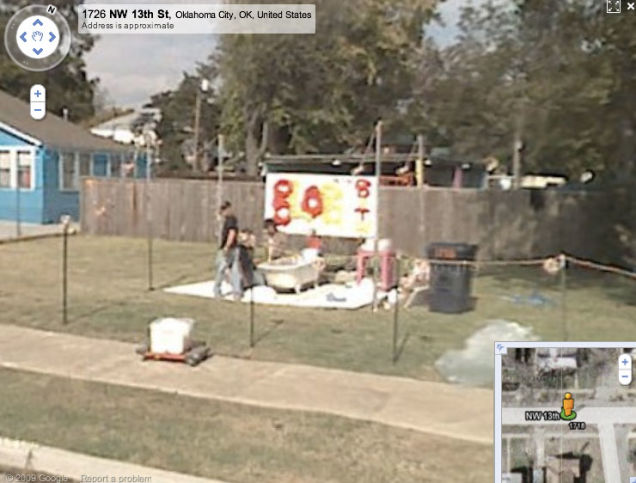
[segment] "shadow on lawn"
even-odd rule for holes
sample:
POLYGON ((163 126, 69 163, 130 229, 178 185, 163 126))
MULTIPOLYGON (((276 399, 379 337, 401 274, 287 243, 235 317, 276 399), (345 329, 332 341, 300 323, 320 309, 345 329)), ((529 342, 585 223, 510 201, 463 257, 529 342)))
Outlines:
POLYGON ((396 364, 398 363, 405 348, 409 339, 410 339, 411 335, 410 331, 407 330, 407 331, 398 346, 394 357, 393 363, 396 364))
POLYGON ((278 319, 273 321, 272 322, 269 328, 268 328, 264 331, 258 336, 254 339, 254 346, 258 345, 259 343, 265 339, 270 335, 277 329, 284 324, 284 320, 278 319))
POLYGON ((102 312, 115 307, 123 307, 130 303, 130 300, 122 300, 114 302, 105 302, 99 305, 95 306, 89 310, 79 313, 73 315, 69 314, 68 320, 68 324, 70 324, 84 320, 94 316, 102 312))

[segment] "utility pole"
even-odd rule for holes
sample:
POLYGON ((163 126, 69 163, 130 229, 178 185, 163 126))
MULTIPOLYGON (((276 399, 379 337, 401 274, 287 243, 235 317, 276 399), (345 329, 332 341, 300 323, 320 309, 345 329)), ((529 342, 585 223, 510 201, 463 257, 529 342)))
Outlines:
POLYGON ((200 150, 199 149, 200 118, 201 104, 201 90, 197 89, 195 105, 194 133, 194 154, 193 171, 197 172, 200 170, 199 157, 200 150))
POLYGON ((513 189, 519 189, 521 186, 521 175, 522 157, 523 143, 521 135, 521 120, 517 121, 517 126, 515 130, 513 146, 512 173, 513 178, 512 183, 513 189))
POLYGON ((521 189, 522 169, 523 159, 522 159, 524 147, 523 135, 525 120, 526 98, 523 90, 519 95, 517 103, 517 110, 518 114, 516 119, 513 146, 512 173, 512 189, 521 189))
POLYGON ((197 89, 197 93, 195 103, 194 135, 194 149, 195 151, 193 171, 197 172, 201 170, 200 159, 200 150, 199 146, 200 140, 200 120, 201 114, 202 94, 207 92, 209 85, 209 81, 206 79, 202 79, 197 89))
POLYGON ((425 142, 424 135, 420 134, 417 136, 418 148, 418 158, 416 164, 416 183, 418 187, 422 187, 424 184, 424 159, 426 155, 425 150, 425 142))

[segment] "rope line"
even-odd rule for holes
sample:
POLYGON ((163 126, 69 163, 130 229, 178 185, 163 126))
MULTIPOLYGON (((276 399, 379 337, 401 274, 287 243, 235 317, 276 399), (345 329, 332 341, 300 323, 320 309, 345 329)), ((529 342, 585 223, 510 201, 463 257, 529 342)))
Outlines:
POLYGON ((636 273, 627 270, 612 266, 606 265, 601 264, 587 260, 579 259, 574 257, 566 256, 566 259, 576 265, 601 271, 603 271, 620 275, 636 280, 636 273))
MULTIPOLYGON (((475 268, 489 266, 543 266, 547 259, 553 258, 558 261, 561 260, 569 262, 577 266, 614 274, 623 276, 636 281, 636 272, 614 266, 602 264, 597 262, 583 259, 568 255, 557 255, 550 257, 509 260, 456 260, 427 258, 423 257, 420 259, 432 264, 471 267, 475 268)), ((345 263, 355 263, 357 259, 357 255, 325 255, 325 259, 328 265, 334 265, 345 263)), ((391 257, 396 260, 417 259, 419 257, 408 257, 400 254, 396 254, 391 257)), ((196 259, 202 258, 209 259, 210 255, 206 252, 196 256, 196 259)), ((375 257, 371 255, 368 260, 372 262, 375 257)))

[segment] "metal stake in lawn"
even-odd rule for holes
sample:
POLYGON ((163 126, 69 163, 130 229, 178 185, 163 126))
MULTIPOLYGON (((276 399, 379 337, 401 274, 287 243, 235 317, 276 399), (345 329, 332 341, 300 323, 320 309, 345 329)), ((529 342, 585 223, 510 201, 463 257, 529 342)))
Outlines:
POLYGON ((66 325, 68 321, 67 310, 68 305, 67 302, 68 267, 68 234, 71 218, 67 215, 63 215, 61 218, 61 222, 63 226, 63 250, 62 271, 63 269, 62 278, 62 320, 64 325, 66 325))
POLYGON ((152 174, 152 154, 149 135, 146 140, 146 194, 145 198, 146 204, 147 241, 148 251, 148 290, 153 291, 153 246, 152 227, 151 204, 151 197, 150 193, 152 174))
POLYGON ((398 291, 400 278, 401 274, 401 262, 400 258, 396 254, 396 278, 395 283, 393 288, 395 295, 394 306, 393 329, 393 363, 395 364, 398 358, 398 354, 399 318, 399 295, 398 291))
POLYGON ((375 166, 376 188, 377 190, 375 206, 376 225, 374 235, 374 256, 373 279, 373 297, 372 310, 376 312, 378 299, 377 290, 378 273, 380 264, 379 255, 379 232, 380 214, 379 216, 380 200, 381 162, 381 147, 382 121, 378 120, 376 127, 376 131, 375 135, 376 139, 376 155, 375 166))
POLYGON ((561 302, 561 315, 562 325, 564 333, 564 340, 567 341, 569 340, 569 333, 567 323, 566 295, 567 291, 567 279, 566 275, 567 265, 567 260, 565 254, 559 255, 560 271, 560 280, 561 302))
POLYGON ((21 226, 21 203, 20 195, 21 191, 20 188, 20 171, 19 160, 16 160, 17 169, 16 190, 16 238, 20 238, 22 233, 21 226))
POLYGON ((253 348, 255 344, 254 343, 254 284, 252 284, 250 288, 250 315, 249 336, 249 340, 250 348, 253 348))

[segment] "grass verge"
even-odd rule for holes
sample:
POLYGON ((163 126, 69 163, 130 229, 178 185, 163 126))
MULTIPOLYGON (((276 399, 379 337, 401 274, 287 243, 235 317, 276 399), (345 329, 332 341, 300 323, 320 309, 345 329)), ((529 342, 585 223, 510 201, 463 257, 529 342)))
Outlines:
POLYGON ((241 483, 342 482, 441 482, 454 481, 479 482, 492 480, 492 447, 481 445, 327 415, 265 409, 95 383, 76 381, 0 368, 0 385, 3 389, 0 401, 0 435, 107 458, 184 473, 241 483))
MULTIPOLYGON (((354 311, 314 310, 256 305, 256 348, 248 348, 249 305, 170 294, 147 290, 146 239, 79 236, 69 239, 69 325, 61 324, 61 239, 47 239, 0 246, 0 307, 0 322, 50 330, 135 342, 143 339, 148 323, 155 318, 165 316, 191 317, 197 321, 197 337, 206 340, 215 351, 222 354, 291 363, 300 363, 358 371, 407 376, 427 380, 440 380, 433 364, 445 351, 462 347, 466 338, 494 319, 504 319, 531 327, 535 335, 544 340, 633 340, 636 336, 636 283, 616 276, 572 269, 568 271, 566 299, 559 290, 559 279, 546 275, 538 268, 506 268, 480 272, 475 280, 473 292, 477 299, 475 310, 461 315, 434 314, 422 307, 399 311, 401 356, 397 364, 392 363, 392 312, 382 310, 374 314, 367 308, 354 311), (534 293, 541 295, 546 302, 537 306, 524 300, 534 293), (565 312, 560 304, 565 299, 565 312)), ((212 245, 156 241, 154 252, 154 280, 156 288, 210 279, 212 275, 213 249, 212 245)))

